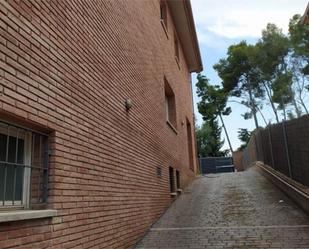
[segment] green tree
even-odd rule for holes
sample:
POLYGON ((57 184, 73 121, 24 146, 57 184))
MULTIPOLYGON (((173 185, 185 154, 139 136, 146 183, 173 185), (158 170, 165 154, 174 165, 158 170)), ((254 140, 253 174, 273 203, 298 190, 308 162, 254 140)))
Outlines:
POLYGON ((292 102, 294 97, 292 91, 291 93, 292 81, 292 73, 290 72, 285 74, 283 73, 278 75, 274 81, 272 85, 273 94, 272 99, 274 102, 279 104, 279 109, 283 110, 285 119, 286 119, 286 105, 287 105, 292 102))
MULTIPOLYGON (((282 74, 282 70, 286 68, 285 62, 285 58, 289 52, 289 40, 276 25, 272 24, 268 24, 266 28, 262 32, 262 36, 260 40, 256 43, 255 48, 253 62, 257 68, 260 75, 260 80, 259 84, 263 87, 266 97, 274 113, 277 122, 279 122, 279 119, 275 103, 279 103, 281 107, 282 105, 281 100, 277 98, 273 99, 273 94, 282 93, 281 89, 276 86, 275 90, 279 90, 280 92, 274 93, 274 88, 274 82, 278 82, 281 78, 282 74)), ((285 87, 289 86, 286 83, 284 86, 285 87)), ((290 92, 285 92, 290 95, 290 92)))
POLYGON ((290 104, 294 107, 297 117, 301 116, 301 109, 296 100, 296 90, 294 86, 294 76, 296 64, 296 60, 294 60, 294 69, 292 66, 291 54, 292 48, 289 37, 283 34, 282 30, 273 24, 268 24, 266 28, 262 32, 262 37, 255 45, 256 52, 254 58, 254 62, 256 65, 260 74, 260 83, 264 89, 266 94, 265 94, 275 115, 276 121, 279 122, 279 120, 275 103, 277 104, 279 109, 283 110, 286 115, 286 106, 290 104))
POLYGON ((296 99, 299 105, 303 108, 307 115, 308 113, 309 115, 308 109, 305 103, 305 99, 309 89, 309 75, 304 74, 304 64, 303 60, 298 57, 299 56, 292 55, 291 60, 291 72, 290 70, 292 77, 292 87, 294 88, 295 96, 296 99))
POLYGON ((243 41, 235 45, 229 46, 226 59, 220 59, 218 63, 214 65, 214 69, 218 72, 218 74, 222 80, 223 86, 225 91, 231 95, 242 99, 246 104, 246 106, 250 106, 250 110, 253 117, 256 128, 258 128, 257 107, 256 98, 263 95, 263 91, 259 84, 260 79, 260 75, 256 67, 254 59, 255 53, 255 49, 253 45, 249 45, 244 41, 243 41))
POLYGON ((218 85, 211 85, 206 77, 200 74, 199 73, 197 77, 198 81, 196 84, 198 97, 202 100, 198 103, 198 109, 203 118, 204 121, 215 119, 219 117, 227 139, 231 153, 233 151, 227 130, 222 115, 228 115, 232 112, 230 107, 226 107, 228 96, 224 89, 219 87, 218 85))
POLYGON ((290 21, 289 24, 289 32, 291 44, 293 48, 293 55, 299 57, 303 62, 302 67, 302 71, 305 75, 309 75, 309 25, 305 25, 300 23, 301 15, 294 15, 290 21))
POLYGON ((238 131, 238 137, 239 139, 242 143, 240 147, 237 149, 240 151, 244 150, 247 146, 247 145, 249 142, 252 134, 253 133, 247 130, 249 129, 241 128, 238 131))
POLYGON ((301 15, 294 15, 289 24, 289 34, 290 42, 292 50, 291 61, 291 70, 293 73, 293 79, 295 91, 299 103, 303 108, 308 115, 309 113, 307 107, 304 100, 304 96, 306 95, 306 89, 309 90, 309 25, 304 25, 300 23, 301 15))
POLYGON ((228 150, 224 150, 222 151, 221 149, 224 143, 225 142, 221 140, 221 129, 218 125, 218 122, 214 119, 212 119, 202 123, 201 127, 196 127, 196 135, 197 143, 198 155, 201 157, 216 157, 225 156, 228 154, 228 150))

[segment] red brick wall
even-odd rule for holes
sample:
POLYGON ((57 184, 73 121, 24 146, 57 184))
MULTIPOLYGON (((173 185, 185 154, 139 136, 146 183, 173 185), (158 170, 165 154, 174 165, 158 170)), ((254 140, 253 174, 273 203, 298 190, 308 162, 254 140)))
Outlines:
POLYGON ((58 217, 51 219, 42 219, 0 224, 0 248, 84 248, 126 248, 132 246, 170 203, 168 176, 169 165, 180 171, 182 188, 194 178, 194 173, 190 170, 187 145, 186 117, 193 127, 190 75, 182 52, 180 50, 180 70, 175 60, 172 18, 168 15, 168 38, 160 24, 159 0, 79 1, 30 1, 10 0, 0 2, 0 117, 4 119, 9 116, 51 130, 52 149, 48 206, 58 210, 58 217), (168 81, 176 95, 177 117, 177 135, 165 122, 164 76, 168 81), (133 100, 133 107, 126 113, 124 102, 127 97, 133 100), (156 176, 157 166, 162 166, 162 179, 156 176))

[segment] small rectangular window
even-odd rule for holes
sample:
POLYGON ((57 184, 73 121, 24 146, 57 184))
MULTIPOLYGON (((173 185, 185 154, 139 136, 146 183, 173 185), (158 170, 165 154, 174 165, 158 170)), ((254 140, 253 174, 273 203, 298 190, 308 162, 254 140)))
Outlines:
POLYGON ((189 166, 189 168, 194 171, 193 150, 192 132, 191 125, 188 119, 186 119, 187 133, 187 145, 189 161, 188 160, 189 166))
POLYGON ((179 43, 178 38, 175 30, 174 35, 174 52, 175 58, 178 64, 179 67, 179 43))
POLYGON ((175 184, 174 173, 174 169, 171 167, 169 167, 169 178, 170 188, 170 192, 173 193, 175 192, 175 184))
POLYGON ((166 32, 168 27, 167 24, 167 9, 166 2, 165 0, 161 0, 160 3, 160 20, 162 24, 166 30, 166 32))
POLYGON ((172 89, 166 80, 165 78, 164 80, 165 86, 164 84, 165 90, 165 105, 166 121, 171 125, 172 125, 175 130, 177 127, 176 108, 175 95, 172 89))
POLYGON ((46 202, 47 196, 48 166, 48 137, 44 135, 22 128, 2 122, 0 122, 0 208, 9 208, 13 207, 18 208, 30 208, 37 204, 42 204, 46 202))
POLYGON ((177 192, 180 188, 180 173, 177 169, 176 171, 176 178, 177 192))

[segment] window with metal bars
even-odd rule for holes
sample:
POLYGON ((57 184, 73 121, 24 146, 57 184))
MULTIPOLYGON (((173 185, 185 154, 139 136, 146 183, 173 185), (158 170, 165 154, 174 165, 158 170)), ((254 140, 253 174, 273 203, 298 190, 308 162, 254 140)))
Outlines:
POLYGON ((193 151, 193 147, 192 140, 193 142, 192 135, 192 130, 191 125, 188 119, 186 117, 187 134, 187 143, 189 162, 188 160, 189 166, 189 167, 193 172, 194 170, 194 160, 193 151))
POLYGON ((166 2, 165 0, 161 0, 160 3, 160 19, 163 26, 164 24, 164 27, 167 31, 167 11, 166 2))
POLYGON ((173 193, 175 192, 175 184, 174 173, 174 169, 171 167, 169 167, 169 178, 170 188, 170 192, 173 193))
POLYGON ((0 209, 7 208, 38 208, 46 203, 47 199, 48 167, 48 136, 31 130, 6 123, 0 121, 0 209))
POLYGON ((174 31, 174 50, 175 58, 178 64, 179 64, 179 43, 176 31, 174 31))
POLYGON ((177 129, 177 123, 176 108, 176 104, 175 95, 171 87, 165 78, 164 79, 165 98, 165 106, 166 120, 169 124, 173 126, 173 128, 177 129))
POLYGON ((180 189, 180 173, 177 169, 176 171, 176 184, 177 190, 180 189))

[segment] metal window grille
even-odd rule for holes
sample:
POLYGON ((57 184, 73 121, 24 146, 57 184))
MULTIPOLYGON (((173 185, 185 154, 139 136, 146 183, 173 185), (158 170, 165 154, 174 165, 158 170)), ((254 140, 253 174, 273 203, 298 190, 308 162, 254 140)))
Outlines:
POLYGON ((166 3, 165 1, 161 1, 160 6, 160 18, 161 20, 164 24, 167 29, 167 14, 166 3))
POLYGON ((193 172, 194 170, 194 161, 192 140, 193 140, 192 137, 192 132, 191 125, 188 119, 186 119, 187 129, 187 139, 188 155, 189 159, 188 164, 189 162, 189 167, 193 172))
POLYGON ((177 169, 176 171, 176 180, 177 190, 180 189, 180 173, 177 169))
POLYGON ((171 167, 169 167, 169 175, 170 191, 171 193, 175 192, 175 184, 174 173, 174 169, 171 167))
POLYGON ((177 61, 178 63, 179 61, 179 43, 178 38, 175 30, 174 35, 174 43, 175 57, 177 61))
POLYGON ((37 208, 45 204, 47 200, 48 168, 48 136, 31 130, 13 125, 0 121, 0 208, 37 208))
POLYGON ((177 123, 176 110, 176 106, 175 95, 172 89, 166 79, 164 78, 165 96, 165 105, 166 121, 167 121, 175 127, 173 128, 177 128, 177 123))

